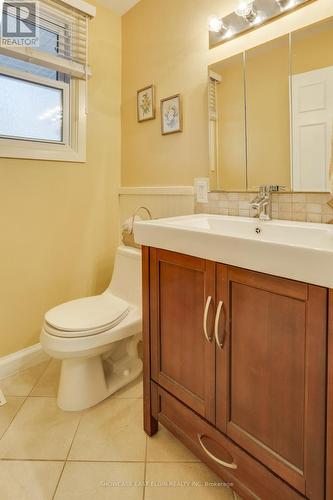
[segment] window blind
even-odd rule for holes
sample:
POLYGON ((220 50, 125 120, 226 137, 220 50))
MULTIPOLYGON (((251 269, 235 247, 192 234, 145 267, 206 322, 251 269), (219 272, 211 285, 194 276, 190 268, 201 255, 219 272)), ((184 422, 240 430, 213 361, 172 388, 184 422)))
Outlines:
POLYGON ((216 171, 216 169, 218 162, 218 115, 217 92, 217 86, 221 81, 221 76, 211 71, 209 72, 208 87, 208 98, 209 120, 209 157, 210 171, 212 172, 216 171))
MULTIPOLYGON (((30 27, 36 27, 36 36, 40 39, 37 47, 22 47, 10 45, 0 42, 0 54, 37 64, 75 77, 84 79, 91 74, 88 62, 88 23, 94 12, 87 13, 72 5, 55 0, 39 0, 35 13, 29 19, 30 27)), ((4 15, 15 17, 18 11, 16 2, 7 1, 7 6, 4 15)))
POLYGON ((214 78, 210 77, 209 76, 208 90, 208 94, 209 114, 209 120, 214 121, 218 120, 217 119, 217 82, 214 78))

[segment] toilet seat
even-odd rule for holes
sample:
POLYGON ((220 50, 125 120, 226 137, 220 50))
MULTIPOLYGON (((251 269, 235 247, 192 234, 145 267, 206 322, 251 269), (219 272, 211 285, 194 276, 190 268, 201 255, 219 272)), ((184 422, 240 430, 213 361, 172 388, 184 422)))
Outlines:
POLYGON ((60 337, 67 337, 71 338, 97 335, 113 328, 121 322, 127 315, 129 311, 129 304, 125 301, 117 297, 110 293, 106 293, 101 295, 79 299, 65 303, 50 310, 45 316, 44 328, 47 333, 60 337))

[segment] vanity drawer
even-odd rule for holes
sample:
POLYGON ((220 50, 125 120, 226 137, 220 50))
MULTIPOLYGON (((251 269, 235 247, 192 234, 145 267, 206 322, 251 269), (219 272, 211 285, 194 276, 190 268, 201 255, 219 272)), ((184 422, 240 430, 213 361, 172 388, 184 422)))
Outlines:
POLYGON ((265 467, 200 417, 152 381, 152 395, 155 417, 216 473, 226 482, 233 483, 233 487, 243 499, 282 500, 292 500, 305 498, 271 472, 265 467))

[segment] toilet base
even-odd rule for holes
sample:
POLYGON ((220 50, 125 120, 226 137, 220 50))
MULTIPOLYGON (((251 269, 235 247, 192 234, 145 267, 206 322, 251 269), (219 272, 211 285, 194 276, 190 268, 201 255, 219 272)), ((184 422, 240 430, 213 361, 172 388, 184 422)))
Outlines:
POLYGON ((122 340, 110 346, 110 351, 103 355, 99 355, 86 358, 75 358, 62 360, 61 370, 57 401, 59 408, 66 411, 78 411, 92 407, 105 399, 115 392, 129 383, 139 376, 143 368, 143 364, 138 355, 137 345, 141 339, 141 334, 122 340))

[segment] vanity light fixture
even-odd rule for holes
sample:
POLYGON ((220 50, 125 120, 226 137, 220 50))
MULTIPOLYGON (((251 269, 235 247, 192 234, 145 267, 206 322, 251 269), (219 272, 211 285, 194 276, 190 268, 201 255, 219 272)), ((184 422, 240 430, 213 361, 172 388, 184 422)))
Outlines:
POLYGON ((255 20, 257 16, 257 12, 254 6, 254 0, 245 0, 240 3, 238 7, 235 11, 236 14, 241 17, 245 20, 251 23, 255 20))
POLYGON ((224 17, 212 16, 209 21, 209 27, 210 49, 246 32, 257 28, 262 25, 305 5, 315 0, 241 0, 236 10, 230 14, 224 17))
POLYGON ((230 27, 226 26, 223 22, 221 18, 219 18, 216 16, 212 16, 209 20, 209 31, 213 33, 217 33, 224 39, 226 39, 231 38, 234 34, 234 30, 230 27))
POLYGON ((291 9, 297 6, 298 2, 299 4, 298 0, 276 0, 277 3, 282 11, 286 11, 291 9))
POLYGON ((212 32, 216 33, 220 33, 227 30, 228 29, 224 24, 222 19, 217 16, 211 16, 209 20, 209 30, 212 32))
POLYGON ((224 40, 225 39, 229 39, 233 37, 234 35, 235 34, 233 29, 229 27, 228 29, 227 27, 227 29, 223 35, 224 40))
POLYGON ((260 11, 256 13, 258 14, 254 20, 251 25, 253 28, 257 26, 258 25, 265 23, 267 20, 267 16, 264 11, 260 11))

